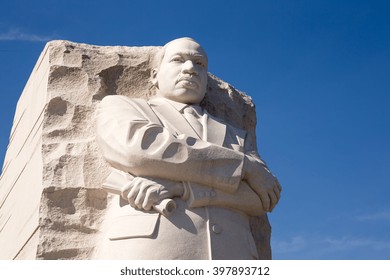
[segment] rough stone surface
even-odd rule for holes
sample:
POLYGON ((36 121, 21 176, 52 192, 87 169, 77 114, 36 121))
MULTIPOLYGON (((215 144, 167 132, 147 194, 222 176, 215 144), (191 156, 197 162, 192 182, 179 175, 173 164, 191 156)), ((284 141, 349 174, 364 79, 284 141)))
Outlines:
MULTIPOLYGON (((101 226, 107 208, 112 197, 100 188, 110 171, 110 167, 102 158, 95 142, 95 108, 104 96, 116 94, 148 99, 153 94, 149 80, 151 59, 159 47, 126 47, 118 46, 110 47, 81 44, 65 41, 52 41, 47 44, 36 65, 17 105, 13 127, 0 181, 0 254, 0 259, 89 259, 101 232, 101 226)), ((251 133, 251 137, 255 137, 256 113, 251 98, 209 73, 207 96, 202 104, 209 112, 239 128, 243 128, 251 133)), ((263 259, 270 259, 270 228, 266 214, 265 216, 252 218, 252 231, 258 242, 259 255, 263 259)))

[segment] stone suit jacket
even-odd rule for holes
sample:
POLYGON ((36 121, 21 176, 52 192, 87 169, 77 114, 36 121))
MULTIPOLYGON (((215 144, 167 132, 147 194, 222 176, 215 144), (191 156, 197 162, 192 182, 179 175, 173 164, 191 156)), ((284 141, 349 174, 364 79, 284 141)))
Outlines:
POLYGON ((107 230, 96 253, 96 258, 111 259, 257 259, 256 247, 250 231, 249 216, 263 214, 261 202, 254 191, 241 179, 245 153, 260 159, 252 149, 253 145, 246 140, 245 132, 224 123, 205 112, 204 128, 206 132, 206 139, 199 139, 191 126, 170 100, 162 99, 153 99, 148 102, 140 99, 132 99, 122 96, 108 96, 102 100, 97 112, 97 139, 106 160, 116 169, 130 173, 134 176, 162 178, 185 184, 190 191, 185 200, 176 197, 177 208, 169 218, 164 217, 157 213, 136 210, 128 205, 123 206, 113 205, 107 216, 105 226, 107 230))

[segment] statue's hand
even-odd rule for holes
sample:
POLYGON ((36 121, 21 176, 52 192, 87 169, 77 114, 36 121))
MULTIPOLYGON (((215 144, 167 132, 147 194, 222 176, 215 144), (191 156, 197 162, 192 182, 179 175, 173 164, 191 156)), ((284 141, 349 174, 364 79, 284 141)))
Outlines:
POLYGON ((129 203, 133 208, 141 210, 151 210, 153 206, 157 204, 164 199, 182 196, 183 192, 183 187, 181 183, 163 179, 155 179, 140 177, 135 177, 127 186, 122 189, 122 196, 129 201, 129 203))
POLYGON ((280 198, 280 194, 282 189, 276 177, 268 170, 266 166, 249 156, 245 156, 245 165, 244 175, 243 179, 246 180, 249 185, 258 195, 262 202, 264 211, 271 212, 278 202, 280 198))

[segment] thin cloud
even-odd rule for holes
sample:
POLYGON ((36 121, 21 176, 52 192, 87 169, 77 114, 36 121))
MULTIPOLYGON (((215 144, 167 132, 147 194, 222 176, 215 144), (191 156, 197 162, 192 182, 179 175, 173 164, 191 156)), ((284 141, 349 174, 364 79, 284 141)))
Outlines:
POLYGON ((0 41, 20 41, 39 42, 46 42, 52 40, 53 40, 53 36, 45 36, 34 34, 25 33, 21 31, 18 29, 12 29, 7 32, 3 33, 0 33, 0 41))
POLYGON ((324 236, 312 236, 301 234, 303 235, 297 235, 285 240, 274 239, 272 243, 272 249, 274 257, 278 259, 334 259, 345 258, 347 255, 350 258, 359 258, 363 259, 369 256, 375 256, 378 258, 382 259, 384 255, 388 257, 388 252, 390 249, 390 240, 349 236, 334 237, 324 236))
POLYGON ((282 254, 287 253, 291 253, 298 252, 304 250, 307 244, 306 238, 301 235, 297 235, 286 241, 274 240, 272 247, 274 251, 278 251, 277 252, 282 254))
POLYGON ((384 240, 366 239, 362 238, 346 237, 345 237, 337 239, 331 238, 326 239, 325 242, 329 247, 327 247, 327 250, 336 251, 344 251, 362 247, 371 248, 375 250, 386 250, 390 249, 390 241, 384 240))
POLYGON ((386 220, 390 220, 390 211, 388 210, 386 211, 378 212, 374 213, 370 213, 362 215, 356 216, 357 220, 364 221, 375 221, 386 220))

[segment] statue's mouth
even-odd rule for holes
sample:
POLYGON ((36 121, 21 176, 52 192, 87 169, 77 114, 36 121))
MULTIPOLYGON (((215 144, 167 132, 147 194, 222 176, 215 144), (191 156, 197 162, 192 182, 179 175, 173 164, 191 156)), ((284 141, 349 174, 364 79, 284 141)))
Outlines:
POLYGON ((184 87, 189 88, 194 88, 198 87, 198 79, 194 76, 183 76, 178 79, 177 84, 181 83, 184 87))

